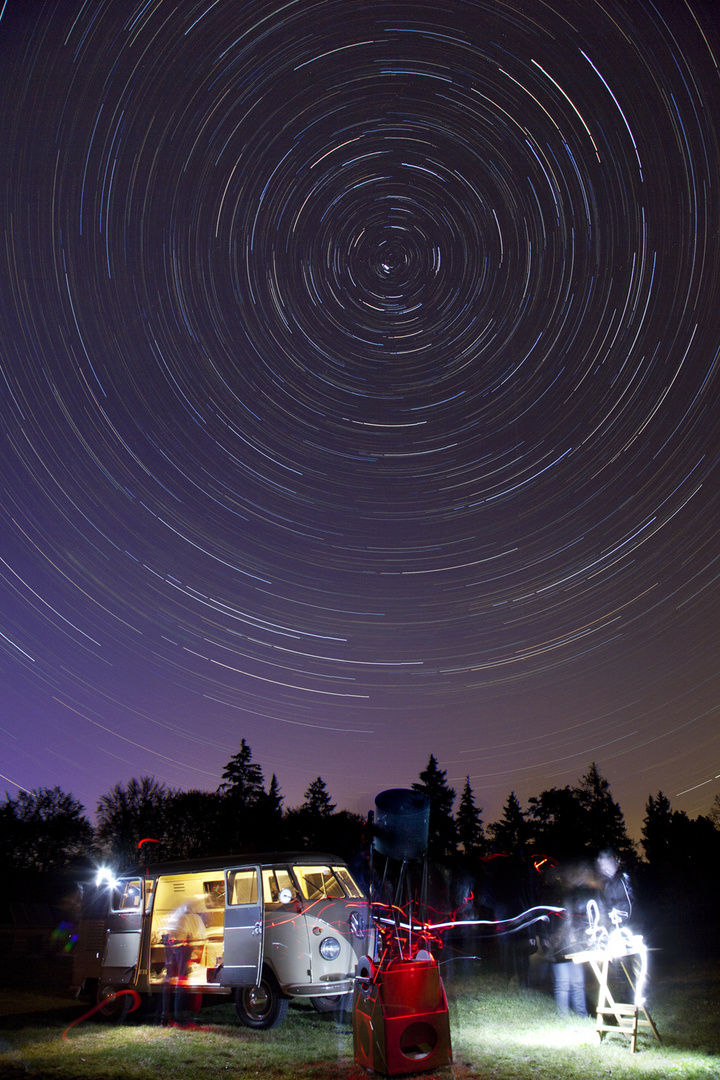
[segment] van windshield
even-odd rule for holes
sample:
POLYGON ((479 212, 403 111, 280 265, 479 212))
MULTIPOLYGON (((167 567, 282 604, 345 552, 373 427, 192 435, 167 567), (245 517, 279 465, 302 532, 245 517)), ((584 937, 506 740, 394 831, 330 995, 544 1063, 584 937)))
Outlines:
POLYGON ((345 867, 333 867, 333 871, 338 877, 342 883, 348 897, 358 899, 363 898, 363 894, 361 890, 354 880, 349 870, 345 867))
POLYGON ((362 897, 362 893, 353 880, 348 870, 344 867, 335 867, 312 865, 308 866, 296 865, 293 870, 304 898, 311 901, 319 899, 343 899, 347 897, 358 898, 362 897))

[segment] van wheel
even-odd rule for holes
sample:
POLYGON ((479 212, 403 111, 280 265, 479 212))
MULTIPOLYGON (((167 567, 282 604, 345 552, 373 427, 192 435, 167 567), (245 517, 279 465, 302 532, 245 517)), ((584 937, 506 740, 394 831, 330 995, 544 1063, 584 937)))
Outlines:
POLYGON ((97 995, 98 1013, 101 1018, 107 1022, 118 1024, 124 1021, 130 1009, 132 1002, 132 995, 126 992, 120 993, 125 988, 108 985, 99 985, 97 995))
POLYGON ((319 1014, 334 1014, 339 1020, 352 1009, 352 993, 329 996, 318 996, 310 998, 313 1007, 319 1014))
POLYGON ((248 1028, 264 1030, 277 1026, 286 1016, 289 1003, 288 999, 282 996, 277 981, 270 971, 263 970, 260 986, 238 987, 235 991, 235 1006, 239 1021, 248 1028))

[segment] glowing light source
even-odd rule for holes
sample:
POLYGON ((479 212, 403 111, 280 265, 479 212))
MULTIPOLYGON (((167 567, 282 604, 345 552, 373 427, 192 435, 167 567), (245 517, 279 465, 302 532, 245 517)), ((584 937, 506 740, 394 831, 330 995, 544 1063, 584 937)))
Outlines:
POLYGON ((117 881, 111 868, 101 867, 97 873, 95 881, 96 887, 100 888, 101 886, 106 885, 110 888, 116 887, 117 881))
POLYGON ((614 908, 608 914, 614 928, 610 931, 600 924, 599 909, 595 900, 590 900, 587 905, 588 925, 586 932, 589 939, 588 948, 610 960, 617 960, 629 956, 637 956, 638 960, 635 972, 634 1005, 640 1009, 644 1003, 644 991, 647 973, 647 957, 648 949, 641 935, 633 933, 628 927, 621 926, 622 919, 627 917, 627 913, 614 908))

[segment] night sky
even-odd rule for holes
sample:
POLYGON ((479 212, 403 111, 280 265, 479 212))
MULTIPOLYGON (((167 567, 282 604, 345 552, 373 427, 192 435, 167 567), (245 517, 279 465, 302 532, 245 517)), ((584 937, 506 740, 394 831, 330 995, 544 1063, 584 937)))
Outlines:
POLYGON ((720 787, 720 201, 718 8, 705 0, 104 0, 6 1, 0 20, 0 160, 3 222, 0 305, 0 785, 9 793, 58 784, 93 811, 113 784, 148 774, 172 787, 213 790, 244 737, 268 780, 274 771, 289 808, 319 773, 337 806, 365 813, 381 789, 410 786, 433 753, 459 793, 467 774, 486 823, 497 818, 511 789, 522 803, 545 788, 575 783, 595 759, 637 838, 647 796, 661 790, 692 817, 707 810, 720 787))

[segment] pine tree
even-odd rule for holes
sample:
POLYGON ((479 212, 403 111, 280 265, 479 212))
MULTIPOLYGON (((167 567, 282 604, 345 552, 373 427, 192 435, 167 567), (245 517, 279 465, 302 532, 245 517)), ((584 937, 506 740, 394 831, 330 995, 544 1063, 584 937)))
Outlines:
POLYGON ((578 791, 567 785, 560 789, 554 788, 541 792, 539 796, 531 796, 528 801, 528 816, 533 847, 538 851, 559 857, 579 856, 585 854, 589 839, 585 812, 578 791))
POLYGON ((271 821, 279 825, 282 818, 282 805, 284 798, 281 794, 276 774, 273 773, 267 794, 264 801, 266 813, 271 821))
POLYGON ((673 815, 668 797, 664 795, 662 791, 658 791, 657 797, 649 796, 646 805, 646 815, 642 828, 643 839, 642 844, 646 858, 650 864, 656 865, 666 862, 672 847, 673 815))
POLYGON ((446 770, 440 770, 436 758, 431 754, 426 769, 419 774, 420 783, 412 783, 412 789, 426 794, 430 803, 428 854, 431 858, 440 859, 454 855, 456 851, 456 827, 452 812, 456 792, 446 783, 446 770))
POLYGON ((336 804, 332 804, 325 783, 319 775, 315 780, 312 781, 305 792, 305 801, 302 805, 301 810, 311 816, 322 818, 329 817, 335 809, 336 804))
POLYGON ((582 778, 576 790, 580 804, 584 812, 589 848, 596 853, 604 849, 612 849, 616 854, 629 858, 634 858, 634 851, 626 831, 623 813, 618 803, 613 800, 608 780, 601 775, 596 763, 592 762, 586 774, 582 778))
POLYGON ((456 826, 457 838, 466 856, 481 856, 485 853, 486 845, 481 816, 482 808, 476 808, 474 794, 467 775, 455 820, 456 826))
POLYGON ((488 831, 493 841, 494 846, 500 851, 510 854, 522 854, 529 837, 529 827, 519 802, 513 790, 508 797, 500 819, 489 826, 488 831))
POLYGON ((284 800, 281 794, 276 774, 273 773, 268 790, 254 805, 249 814, 253 828, 253 840, 256 850, 279 850, 285 846, 284 823, 282 805, 284 800))
POLYGON ((227 853, 257 851, 263 849, 265 839, 264 832, 265 818, 263 804, 266 797, 262 770, 258 764, 252 761, 252 750, 243 738, 238 752, 229 760, 222 774, 222 782, 217 791, 222 799, 221 821, 218 832, 219 843, 227 853))
POLYGON ((232 799, 235 812, 251 808, 262 800, 264 793, 264 780, 261 768, 258 764, 252 762, 252 751, 243 737, 241 741, 240 750, 228 762, 222 774, 223 783, 219 786, 218 791, 228 796, 232 799))

